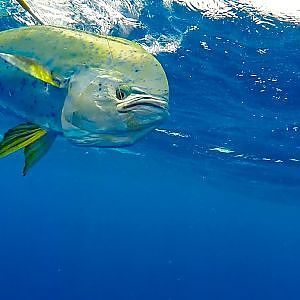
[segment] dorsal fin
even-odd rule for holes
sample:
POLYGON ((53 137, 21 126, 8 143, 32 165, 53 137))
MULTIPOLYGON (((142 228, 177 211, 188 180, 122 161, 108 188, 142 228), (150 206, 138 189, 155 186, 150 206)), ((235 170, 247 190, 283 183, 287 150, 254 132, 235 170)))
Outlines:
POLYGON ((55 75, 45 67, 44 66, 33 59, 22 56, 5 53, 0 53, 0 58, 11 64, 19 69, 24 72, 42 81, 52 85, 56 87, 61 88, 65 86, 66 80, 61 78, 58 77, 60 76, 55 75))

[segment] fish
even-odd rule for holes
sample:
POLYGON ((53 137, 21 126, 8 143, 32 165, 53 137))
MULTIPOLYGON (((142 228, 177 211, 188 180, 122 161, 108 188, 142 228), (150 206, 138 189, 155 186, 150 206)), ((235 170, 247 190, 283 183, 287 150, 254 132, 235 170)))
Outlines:
POLYGON ((28 27, 21 27, 0 32, 0 106, 18 116, 24 121, 6 132, 0 144, 0 159, 19 150, 24 150, 25 160, 23 176, 48 152, 56 138, 61 136, 76 145, 95 148, 109 147, 114 148, 132 145, 161 124, 169 115, 169 88, 167 76, 160 62, 137 43, 123 38, 98 35, 82 31, 45 25, 36 25, 28 27))

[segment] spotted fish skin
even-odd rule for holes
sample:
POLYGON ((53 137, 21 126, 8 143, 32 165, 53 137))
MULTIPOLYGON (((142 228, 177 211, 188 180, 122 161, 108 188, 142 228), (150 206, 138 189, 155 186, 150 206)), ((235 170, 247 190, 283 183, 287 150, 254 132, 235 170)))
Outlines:
POLYGON ((0 62, 0 106, 5 108, 28 121, 38 124, 44 127, 50 128, 56 131, 60 131, 60 120, 63 103, 63 99, 66 97, 67 91, 66 89, 58 89, 52 86, 32 77, 6 62, 0 62))
MULTIPOLYGON (((0 52, 26 57, 35 60, 44 66, 54 74, 59 74, 60 77, 67 79, 82 68, 100 68, 107 71, 114 70, 126 79, 133 82, 138 86, 143 86, 147 79, 158 77, 153 91, 158 94, 168 93, 167 79, 157 75, 157 70, 162 68, 156 59, 139 45, 135 43, 121 38, 98 36, 80 31, 48 26, 32 26, 5 31, 0 33, 0 52)), ((56 131, 61 131, 60 117, 62 108, 68 91, 68 86, 59 89, 34 78, 0 59, 0 105, 5 107, 29 121, 56 131)))

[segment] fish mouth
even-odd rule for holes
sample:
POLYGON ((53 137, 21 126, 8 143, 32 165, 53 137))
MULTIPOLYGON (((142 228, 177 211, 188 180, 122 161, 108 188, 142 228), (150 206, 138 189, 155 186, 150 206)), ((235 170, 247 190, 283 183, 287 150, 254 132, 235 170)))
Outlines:
POLYGON ((127 101, 121 101, 117 103, 117 109, 119 113, 124 113, 135 110, 135 109, 144 108, 144 109, 148 107, 156 109, 167 112, 168 108, 168 102, 165 98, 161 97, 157 97, 152 95, 147 95, 143 94, 145 95, 131 95, 127 101))

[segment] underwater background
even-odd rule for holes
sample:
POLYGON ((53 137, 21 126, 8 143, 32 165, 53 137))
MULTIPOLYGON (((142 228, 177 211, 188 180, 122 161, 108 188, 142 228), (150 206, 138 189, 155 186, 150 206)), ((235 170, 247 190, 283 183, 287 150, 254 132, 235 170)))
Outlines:
MULTIPOLYGON (((300 294, 300 58, 300 3, 291 0, 205 1, 196 0, 134 1, 125 0, 115 1, 53 1, 31 0, 29 4, 45 23, 118 36, 137 41, 158 58, 166 71, 170 86, 170 119, 133 147, 121 149, 96 149, 75 147, 63 139, 58 139, 46 157, 25 177, 20 176, 24 158, 21 152, 0 160, 0 300, 78 300, 158 300, 273 299, 300 300, 300 294)), ((0 30, 33 25, 33 20, 13 1, 0 1, 0 30)), ((0 110, 0 134, 22 121, 4 109, 0 110)))

